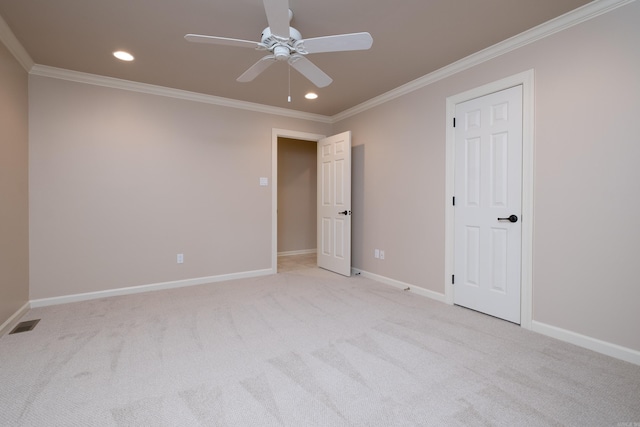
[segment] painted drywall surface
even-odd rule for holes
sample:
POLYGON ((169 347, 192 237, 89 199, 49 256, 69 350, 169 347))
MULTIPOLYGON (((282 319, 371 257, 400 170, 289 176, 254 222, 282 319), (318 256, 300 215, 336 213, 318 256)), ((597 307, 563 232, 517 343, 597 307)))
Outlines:
POLYGON ((271 142, 272 128, 327 134, 329 125, 217 106, 30 75, 30 141, 31 299, 37 299, 172 281, 267 269, 271 267, 271 183, 265 187, 259 185, 260 177, 271 177, 271 142), (184 264, 177 264, 176 256, 184 253, 184 264))
POLYGON ((28 302, 29 270, 28 234, 29 230, 28 217, 28 77, 26 72, 1 42, 0 44, 0 237, 0 324, 2 324, 28 302))
POLYGON ((278 138, 278 252, 286 252, 316 249, 316 233, 317 151, 317 143, 313 141, 296 140, 287 138, 278 138))
POLYGON ((553 52, 536 70, 536 167, 534 265, 534 316, 541 321, 635 349, 640 351, 640 308, 640 281, 635 268, 640 255, 640 201, 637 196, 640 192, 640 140, 637 122, 640 111, 640 52, 637 45, 640 38, 640 3, 634 3, 559 35, 556 39, 569 48, 560 50, 549 39, 538 45, 539 53, 553 52))
POLYGON ((444 129, 444 110, 441 105, 421 101, 424 95, 421 91, 404 96, 336 124, 335 133, 345 130, 352 130, 352 264, 357 268, 434 291, 443 293, 444 239, 444 183, 445 147, 429 134, 439 135, 444 129), (374 258, 374 249, 385 250, 385 260, 374 258))
POLYGON ((445 98, 532 68, 535 70, 535 117, 533 318, 540 322, 640 351, 640 309, 640 285, 635 266, 640 253, 640 202, 638 198, 640 151, 636 117, 640 115, 640 55, 637 42, 640 38, 640 3, 635 2, 522 48, 336 124, 333 133, 348 129, 354 132, 354 173, 361 176, 354 177, 354 267, 444 293, 444 232, 445 190, 445 98), (374 247, 386 248, 386 258, 383 262, 373 258, 374 247))

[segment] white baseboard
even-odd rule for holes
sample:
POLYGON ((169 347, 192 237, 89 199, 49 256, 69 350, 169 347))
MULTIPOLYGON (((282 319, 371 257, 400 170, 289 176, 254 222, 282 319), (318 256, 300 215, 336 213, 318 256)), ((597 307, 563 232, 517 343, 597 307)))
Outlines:
POLYGON ((27 302, 8 319, 0 326, 0 336, 2 336, 6 333, 17 324, 22 317, 31 307, 30 302, 27 302))
MULTIPOLYGON (((535 332, 609 356, 638 365, 640 365, 640 351, 635 350, 563 329, 533 320, 531 326, 531 330, 535 332)), ((408 291, 442 302, 446 303, 445 295, 406 283, 365 271, 354 268, 351 269, 354 274, 359 274, 370 279, 404 290, 408 288, 408 291)))
POLYGON ((635 350, 597 339, 533 320, 532 323, 532 330, 535 332, 591 350, 609 356, 638 365, 640 365, 640 351, 635 350))
MULTIPOLYGON (((167 282, 123 288, 33 300, 25 304, 0 326, 0 337, 18 322, 21 317, 31 308, 35 308, 88 300, 168 289, 199 285, 237 279, 257 277, 273 274, 273 269, 259 270, 167 282)), ((637 365, 640 365, 640 351, 635 350, 533 320, 531 327, 532 331, 637 365)), ((353 268, 352 272, 373 280, 404 290, 438 301, 446 303, 445 295, 410 284, 365 271, 353 268)))
POLYGON ((298 255, 313 254, 317 253, 317 249, 312 249, 300 250, 292 251, 278 252, 277 255, 280 256, 287 256, 298 255))
POLYGON ((256 277, 274 274, 273 269, 266 269, 252 271, 197 278, 137 286, 70 295, 32 300, 31 307, 34 308, 97 299, 115 296, 119 296, 147 292, 161 290, 178 288, 205 284, 231 280, 256 277))
POLYGON ((446 302, 445 295, 423 288, 410 284, 389 278, 365 271, 354 268, 352 268, 352 273, 359 274, 362 276, 385 284, 423 296, 442 302, 446 302))

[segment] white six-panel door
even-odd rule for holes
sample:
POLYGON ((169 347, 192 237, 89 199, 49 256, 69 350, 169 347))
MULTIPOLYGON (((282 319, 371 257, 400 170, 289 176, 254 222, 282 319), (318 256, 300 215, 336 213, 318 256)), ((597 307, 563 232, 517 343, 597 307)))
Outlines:
POLYGON ((345 132, 318 141, 317 194, 317 246, 317 261, 319 267, 347 276, 351 276, 351 132, 345 132))
POLYGON ((454 266, 454 303, 516 323, 520 323, 521 257, 522 143, 522 86, 517 86, 456 105, 455 149, 454 266))

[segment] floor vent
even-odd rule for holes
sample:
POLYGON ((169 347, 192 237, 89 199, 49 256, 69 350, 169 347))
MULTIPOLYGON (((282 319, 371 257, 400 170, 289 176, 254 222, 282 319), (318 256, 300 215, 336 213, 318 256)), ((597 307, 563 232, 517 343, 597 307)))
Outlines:
POLYGON ((30 331, 34 329, 37 324, 40 320, 41 319, 36 319, 34 320, 26 321, 18 323, 16 326, 9 334, 13 334, 18 333, 30 331))

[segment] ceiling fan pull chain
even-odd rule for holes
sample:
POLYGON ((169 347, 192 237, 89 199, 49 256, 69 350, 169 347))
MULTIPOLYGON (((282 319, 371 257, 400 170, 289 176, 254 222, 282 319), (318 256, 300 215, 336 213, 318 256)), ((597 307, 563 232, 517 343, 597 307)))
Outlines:
POLYGON ((287 62, 288 68, 288 102, 291 103, 291 84, 290 86, 291 80, 291 65, 288 63, 287 62))

